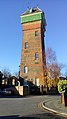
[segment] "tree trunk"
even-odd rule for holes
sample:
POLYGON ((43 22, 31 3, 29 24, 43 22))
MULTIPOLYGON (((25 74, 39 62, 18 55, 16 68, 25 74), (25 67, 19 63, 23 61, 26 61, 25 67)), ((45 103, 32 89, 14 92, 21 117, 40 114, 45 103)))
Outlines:
POLYGON ((65 105, 63 104, 65 104, 64 97, 64 93, 61 93, 61 104, 65 105))

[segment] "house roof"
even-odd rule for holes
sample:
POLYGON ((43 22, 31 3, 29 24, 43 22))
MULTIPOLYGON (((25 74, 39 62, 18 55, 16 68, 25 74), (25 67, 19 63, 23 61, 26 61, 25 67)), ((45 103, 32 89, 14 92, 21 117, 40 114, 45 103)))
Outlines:
POLYGON ((10 76, 12 77, 7 78, 7 81, 9 79, 13 79, 18 80, 18 78, 14 76, 10 76))
POLYGON ((0 75, 4 75, 3 74, 0 70, 0 75))
POLYGON ((66 77, 59 77, 61 81, 62 80, 66 80, 66 77))
POLYGON ((31 8, 22 14, 21 16, 24 15, 26 15, 34 13, 42 12, 43 11, 39 8, 38 7, 34 8, 31 8))

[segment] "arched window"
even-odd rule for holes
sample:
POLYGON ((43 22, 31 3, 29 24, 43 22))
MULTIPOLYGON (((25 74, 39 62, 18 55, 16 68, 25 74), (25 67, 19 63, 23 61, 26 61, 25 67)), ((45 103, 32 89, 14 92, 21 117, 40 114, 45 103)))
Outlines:
POLYGON ((35 85, 38 86, 39 86, 39 79, 37 77, 35 80, 35 85))
POLYGON ((37 30, 36 32, 35 30, 35 36, 38 36, 39 35, 37 30))
POLYGON ((26 66, 24 66, 24 73, 28 73, 28 67, 26 66))
POLYGON ((28 47, 28 42, 25 42, 25 49, 29 48, 28 47))
POLYGON ((35 60, 39 59, 39 54, 37 53, 35 53, 35 60))

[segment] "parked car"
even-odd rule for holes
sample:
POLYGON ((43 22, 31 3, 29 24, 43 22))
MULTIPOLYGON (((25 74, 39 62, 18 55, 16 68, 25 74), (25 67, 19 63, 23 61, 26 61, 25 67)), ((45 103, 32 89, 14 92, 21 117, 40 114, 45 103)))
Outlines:
POLYGON ((3 89, 1 92, 1 94, 6 95, 10 95, 11 94, 11 90, 7 89, 3 89))

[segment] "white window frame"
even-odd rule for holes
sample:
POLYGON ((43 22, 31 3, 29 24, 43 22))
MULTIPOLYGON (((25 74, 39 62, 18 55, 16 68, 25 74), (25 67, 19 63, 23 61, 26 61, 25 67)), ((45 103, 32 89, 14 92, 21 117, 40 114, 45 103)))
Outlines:
POLYGON ((39 54, 37 53, 35 53, 35 60, 39 59, 39 54))
POLYGON ((35 36, 38 36, 39 35, 37 30, 36 32, 35 30, 35 36))
POLYGON ((24 66, 24 73, 28 73, 28 67, 26 66, 24 66))
POLYGON ((26 50, 29 46, 28 47, 28 42, 25 42, 25 48, 26 50))

